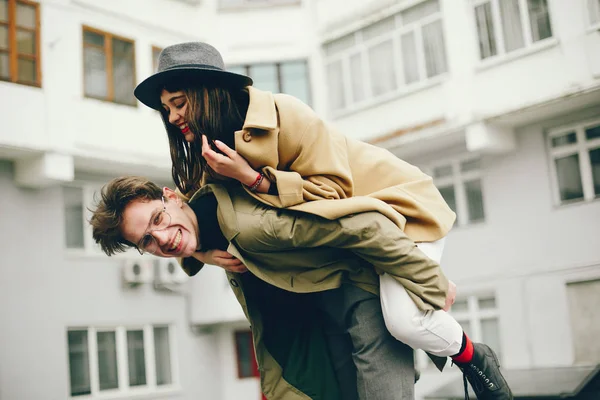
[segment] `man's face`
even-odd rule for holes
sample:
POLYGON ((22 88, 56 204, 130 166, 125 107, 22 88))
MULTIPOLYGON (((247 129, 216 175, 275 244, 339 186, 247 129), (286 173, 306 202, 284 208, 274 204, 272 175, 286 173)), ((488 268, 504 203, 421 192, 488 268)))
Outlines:
MULTIPOLYGON (((153 230, 153 225, 163 209, 163 202, 159 199, 150 201, 138 200, 133 201, 127 205, 123 213, 123 220, 121 224, 121 230, 124 238, 134 244, 138 244, 146 234, 156 241, 156 249, 153 254, 160 257, 190 257, 196 250, 198 246, 198 232, 197 221, 193 212, 190 208, 185 206, 181 199, 171 190, 167 188, 163 189, 166 211, 170 217, 169 225, 159 230, 153 230)), ((164 214, 162 218, 169 218, 164 214)), ((145 238, 145 243, 150 238, 145 238)))

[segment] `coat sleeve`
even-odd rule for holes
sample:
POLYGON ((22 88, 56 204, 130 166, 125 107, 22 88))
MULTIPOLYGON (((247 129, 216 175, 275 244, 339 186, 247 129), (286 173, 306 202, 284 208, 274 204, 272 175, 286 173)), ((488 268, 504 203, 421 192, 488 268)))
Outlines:
POLYGON ((353 188, 352 175, 347 154, 345 137, 336 132, 317 116, 312 109, 300 101, 291 96, 277 94, 276 101, 280 124, 278 140, 278 166, 269 165, 263 168, 263 173, 277 186, 279 199, 283 208, 309 201, 328 199, 339 199, 353 196, 353 188))
MULTIPOLYGON (((313 215, 302 213, 290 213, 286 219, 274 213, 268 220, 270 226, 267 240, 261 240, 261 246, 268 246, 263 251, 284 251, 288 249, 330 247, 348 250, 375 267, 378 272, 388 273, 403 285, 415 303, 422 310, 443 309, 449 284, 438 263, 426 256, 404 232, 390 220, 378 212, 367 212, 332 220, 327 220, 313 215)), ((237 240, 257 240, 251 237, 241 237, 237 240)))

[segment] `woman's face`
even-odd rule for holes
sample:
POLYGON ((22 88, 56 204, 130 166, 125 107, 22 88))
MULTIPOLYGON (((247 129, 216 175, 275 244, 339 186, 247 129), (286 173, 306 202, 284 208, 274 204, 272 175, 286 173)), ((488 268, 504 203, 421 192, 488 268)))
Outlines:
POLYGON ((169 92, 165 89, 161 93, 161 100, 162 106, 168 116, 169 123, 178 127, 187 142, 194 142, 194 134, 190 129, 185 119, 186 111, 188 106, 187 99, 183 91, 169 92))

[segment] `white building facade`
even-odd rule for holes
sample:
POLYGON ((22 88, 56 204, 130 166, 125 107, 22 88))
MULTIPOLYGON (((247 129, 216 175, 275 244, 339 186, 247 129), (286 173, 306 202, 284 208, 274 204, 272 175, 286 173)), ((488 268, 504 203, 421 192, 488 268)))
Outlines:
MULTIPOLYGON (((600 2, 596 0, 379 0, 375 1, 343 0, 0 0, 0 155, 2 258, 0 272, 0 399, 133 398, 190 399, 259 399, 260 392, 247 324, 221 270, 207 267, 194 279, 184 280, 169 263, 131 253, 108 259, 94 246, 85 220, 95 192, 114 175, 142 174, 170 186, 169 148, 159 116, 134 100, 131 89, 152 72, 159 49, 181 41, 206 40, 221 50, 229 69, 249 74, 260 89, 290 93, 304 100, 345 134, 382 146, 430 173, 459 218, 448 238, 442 267, 459 288, 459 297, 452 311, 473 340, 483 340, 497 349, 505 369, 524 370, 595 365, 600 362, 600 226, 600 73, 600 2)), ((440 375, 418 354, 421 377, 416 389, 419 398, 431 394, 458 376, 455 367, 440 375)))

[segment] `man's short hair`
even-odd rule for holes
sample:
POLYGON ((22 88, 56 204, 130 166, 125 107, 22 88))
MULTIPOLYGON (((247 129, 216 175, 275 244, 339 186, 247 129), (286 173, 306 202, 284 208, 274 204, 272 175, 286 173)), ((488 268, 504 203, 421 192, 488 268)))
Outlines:
POLYGON ((99 244, 103 252, 110 256, 118 252, 123 252, 129 247, 135 247, 135 244, 128 241, 123 238, 120 225, 123 219, 123 213, 127 205, 133 201, 137 200, 148 201, 161 199, 163 192, 161 188, 144 177, 132 176, 126 176, 113 179, 102 188, 100 195, 100 199, 96 204, 95 209, 91 210, 93 214, 89 222, 92 226, 93 230, 93 237, 96 243, 99 244))

